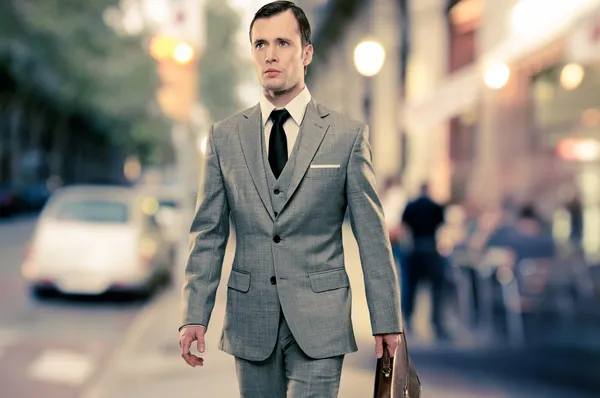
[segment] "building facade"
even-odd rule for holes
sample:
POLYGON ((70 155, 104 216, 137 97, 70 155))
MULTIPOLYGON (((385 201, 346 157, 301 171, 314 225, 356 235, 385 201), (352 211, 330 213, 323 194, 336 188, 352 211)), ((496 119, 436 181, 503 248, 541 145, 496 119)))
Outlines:
POLYGON ((409 166, 414 180, 426 179, 432 183, 438 198, 458 202, 473 201, 485 206, 496 206, 508 198, 521 202, 534 202, 549 218, 557 208, 574 199, 581 201, 584 209, 584 244, 588 252, 600 252, 600 168, 600 98, 594 94, 600 84, 600 0, 561 1, 557 0, 453 0, 443 9, 424 11, 425 2, 413 2, 411 17, 413 29, 411 60, 407 77, 407 100, 404 104, 403 119, 410 139, 409 166), (426 13, 429 25, 416 22, 426 13))
POLYGON ((307 77, 308 84, 315 99, 338 111, 349 115, 354 118, 368 123, 370 127, 373 162, 381 186, 388 177, 396 176, 401 173, 403 156, 402 133, 398 106, 402 98, 402 71, 403 47, 402 0, 330 0, 325 7, 320 8, 319 19, 314 35, 315 56, 307 77), (380 43, 385 52, 385 59, 380 71, 374 77, 366 77, 359 74, 355 64, 354 51, 357 45, 364 40, 374 40, 380 43))
POLYGON ((387 176, 400 174, 409 193, 415 193, 421 182, 429 182, 435 198, 445 202, 475 202, 483 206, 496 206, 508 198, 521 202, 533 201, 549 214, 564 202, 575 196, 585 203, 587 248, 600 247, 592 236, 600 236, 600 188, 596 158, 600 153, 596 130, 600 121, 600 105, 595 98, 600 31, 597 11, 600 0, 494 0, 425 0, 402 2, 396 0, 332 1, 319 12, 320 27, 315 36, 315 61, 308 80, 315 98, 341 111, 371 123, 374 165, 383 181, 387 176), (357 43, 368 37, 379 39, 386 49, 385 67, 374 77, 366 80, 354 68, 353 51, 357 43), (408 63, 404 71, 402 44, 407 38, 409 42, 408 63), (365 106, 365 97, 369 100, 370 108, 365 106))

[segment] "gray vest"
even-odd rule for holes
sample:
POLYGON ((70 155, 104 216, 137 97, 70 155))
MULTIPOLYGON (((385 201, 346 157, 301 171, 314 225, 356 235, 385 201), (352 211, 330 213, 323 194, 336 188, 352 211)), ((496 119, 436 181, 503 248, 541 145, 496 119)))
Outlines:
POLYGON ((293 149, 283 170, 278 179, 276 179, 271 169, 268 158, 266 147, 264 129, 261 135, 262 144, 261 147, 262 149, 263 159, 272 206, 276 216, 278 215, 287 199, 288 189, 290 185, 297 155, 300 145, 302 130, 301 128, 293 148, 293 149))

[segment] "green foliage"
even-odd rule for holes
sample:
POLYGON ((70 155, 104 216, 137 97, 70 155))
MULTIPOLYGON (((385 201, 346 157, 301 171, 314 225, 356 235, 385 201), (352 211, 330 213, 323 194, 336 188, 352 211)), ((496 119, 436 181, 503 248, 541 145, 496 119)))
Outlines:
POLYGON ((208 110, 212 121, 218 121, 240 110, 241 104, 237 94, 237 90, 243 71, 243 64, 238 52, 236 41, 236 35, 240 28, 241 22, 239 17, 226 1, 218 0, 208 0, 205 9, 206 14, 205 18, 207 29, 207 46, 199 62, 200 88, 200 98, 208 110))
POLYGON ((94 130, 101 131, 111 141, 124 147, 127 152, 142 150, 148 153, 148 147, 166 145, 169 128, 168 122, 160 116, 153 115, 148 111, 158 83, 155 62, 143 48, 141 37, 119 35, 103 21, 103 14, 110 7, 118 6, 119 0, 2 0, 0 4, 0 69, 6 70, 22 94, 43 98, 66 117, 76 114, 85 117, 86 121, 94 130))

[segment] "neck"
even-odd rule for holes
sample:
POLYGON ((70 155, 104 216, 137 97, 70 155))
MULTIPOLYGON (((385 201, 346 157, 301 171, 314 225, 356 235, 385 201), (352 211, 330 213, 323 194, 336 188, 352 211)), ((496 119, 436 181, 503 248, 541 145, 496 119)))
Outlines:
POLYGON ((265 89, 264 92, 265 97, 274 105, 277 107, 282 107, 286 105, 291 101, 299 94, 301 93, 305 86, 304 83, 299 83, 299 84, 288 89, 279 91, 265 89))

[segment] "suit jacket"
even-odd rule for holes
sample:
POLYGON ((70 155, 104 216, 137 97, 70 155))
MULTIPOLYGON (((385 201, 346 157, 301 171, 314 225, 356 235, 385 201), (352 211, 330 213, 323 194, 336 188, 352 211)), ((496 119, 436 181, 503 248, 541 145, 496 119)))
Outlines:
POLYGON ((285 205, 276 216, 271 204, 261 146, 261 113, 258 105, 214 125, 209 134, 206 150, 206 169, 191 229, 191 245, 183 292, 183 325, 194 324, 208 325, 215 302, 231 220, 235 228, 236 249, 232 270, 228 281, 226 315, 219 349, 241 358, 257 361, 268 358, 276 343, 281 310, 298 344, 309 357, 322 358, 345 354, 357 350, 351 319, 351 293, 349 279, 345 269, 342 241, 342 226, 347 209, 360 254, 373 334, 399 333, 401 329, 398 282, 380 201, 377 194, 368 135, 368 127, 310 101, 299 134, 300 144, 285 205))

